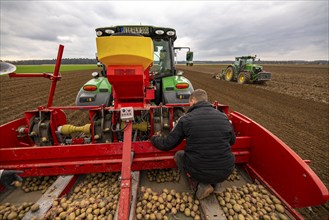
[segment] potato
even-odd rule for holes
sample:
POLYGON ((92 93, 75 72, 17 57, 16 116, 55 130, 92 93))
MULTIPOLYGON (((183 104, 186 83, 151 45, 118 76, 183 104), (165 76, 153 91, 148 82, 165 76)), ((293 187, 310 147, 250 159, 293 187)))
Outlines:
POLYGON ((263 218, 265 220, 271 220, 271 217, 267 215, 264 215, 263 218))
POLYGON ((164 201, 163 197, 159 196, 161 197, 158 197, 158 201, 161 203, 164 203, 164 201))
POLYGON ((31 211, 34 212, 38 211, 40 207, 39 204, 35 203, 35 204, 31 206, 31 211))
POLYGON ((143 194, 143 199, 147 200, 149 196, 149 194, 150 193, 146 192, 143 194))
POLYGON ((189 208, 186 208, 184 211, 185 216, 189 217, 191 214, 191 212, 189 208))
POLYGON ((20 181, 15 181, 14 180, 13 185, 18 188, 22 186, 22 182, 20 181))
POLYGON ((100 214, 100 210, 101 209, 97 208, 93 210, 93 212, 96 216, 100 214))
POLYGON ((76 212, 73 212, 69 214, 68 219, 70 220, 74 220, 76 216, 75 213, 76 212))
POLYGON ((201 219, 199 215, 195 215, 194 220, 200 220, 201 219))
POLYGON ((105 214, 106 212, 106 208, 104 207, 100 209, 100 214, 105 214))
POLYGON ((198 205, 194 204, 192 208, 193 211, 195 212, 199 209, 198 205))
POLYGON ((240 212, 241 208, 242 207, 238 204, 234 204, 233 207, 234 211, 236 212, 240 212))
POLYGON ((136 219, 141 220, 143 218, 142 213, 141 215, 140 213, 136 215, 136 219))
POLYGON ((140 206, 136 208, 136 213, 142 213, 142 209, 143 211, 142 206, 141 208, 140 206))
POLYGON ((285 210, 283 206, 279 204, 275 204, 275 207, 278 212, 283 213, 285 212, 285 210))
POLYGON ((156 220, 156 215, 153 213, 150 214, 150 219, 152 220, 156 220))
POLYGON ((15 219, 18 215, 15 211, 12 211, 8 214, 7 219, 10 220, 15 219))
POLYGON ((90 212, 87 216, 87 220, 93 220, 93 216, 90 212))
POLYGON ((273 202, 276 204, 281 204, 281 201, 274 196, 275 197, 272 197, 273 202))
POLYGON ((285 215, 281 213, 278 213, 279 218, 282 220, 289 220, 289 218, 285 215))
POLYGON ((158 220, 162 220, 163 216, 161 213, 157 213, 156 215, 156 219, 158 220))
POLYGON ((240 214, 238 214, 238 220, 245 220, 245 219, 244 215, 240 214))
POLYGON ((66 212, 61 212, 59 215, 59 216, 61 219, 65 219, 65 218, 67 214, 66 212))
POLYGON ((109 214, 107 218, 107 220, 113 220, 113 215, 111 214, 109 214))

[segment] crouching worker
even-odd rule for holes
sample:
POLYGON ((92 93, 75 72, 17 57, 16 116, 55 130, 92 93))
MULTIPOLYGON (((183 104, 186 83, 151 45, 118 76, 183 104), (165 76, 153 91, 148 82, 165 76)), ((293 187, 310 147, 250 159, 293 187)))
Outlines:
POLYGON ((186 145, 184 151, 178 151, 174 157, 177 167, 182 171, 183 175, 187 174, 196 185, 196 195, 199 200, 204 199, 214 191, 214 187, 219 186, 233 171, 235 163, 235 158, 231 150, 231 145, 235 144, 235 135, 232 125, 225 114, 212 107, 208 100, 207 94, 204 90, 198 89, 191 94, 189 101, 190 107, 186 115, 182 116, 172 131, 165 137, 158 135, 153 136, 151 139, 152 144, 159 150, 166 151, 173 149, 181 143, 184 138, 186 138, 186 145))

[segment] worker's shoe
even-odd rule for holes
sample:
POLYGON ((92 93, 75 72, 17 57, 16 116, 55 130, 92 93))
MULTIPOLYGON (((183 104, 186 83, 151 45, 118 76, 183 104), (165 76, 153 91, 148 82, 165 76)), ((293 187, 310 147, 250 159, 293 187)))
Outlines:
POLYGON ((199 183, 197 188, 196 197, 200 200, 201 200, 209 196, 214 190, 214 188, 209 184, 207 184, 199 183))
POLYGON ((218 183, 213 186, 214 189, 214 193, 219 193, 223 191, 224 190, 221 184, 222 183, 218 183))

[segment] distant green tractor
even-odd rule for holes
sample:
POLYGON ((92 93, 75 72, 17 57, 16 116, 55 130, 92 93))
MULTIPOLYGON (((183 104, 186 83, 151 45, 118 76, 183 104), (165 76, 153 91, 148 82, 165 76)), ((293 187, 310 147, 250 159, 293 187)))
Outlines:
POLYGON ((236 81, 240 84, 249 83, 257 83, 262 84, 271 79, 271 74, 272 73, 263 71, 263 67, 254 63, 256 58, 256 56, 243 56, 239 57, 235 57, 235 61, 234 64, 229 65, 226 69, 221 72, 213 75, 213 78, 226 80, 227 81, 236 81))

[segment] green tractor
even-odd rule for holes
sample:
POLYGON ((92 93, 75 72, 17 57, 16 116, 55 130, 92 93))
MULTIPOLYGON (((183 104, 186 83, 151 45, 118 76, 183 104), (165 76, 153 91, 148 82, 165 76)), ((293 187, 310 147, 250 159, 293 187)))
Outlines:
POLYGON ((263 71, 263 67, 259 65, 255 64, 256 55, 254 56, 247 56, 235 57, 235 61, 234 64, 229 65, 227 68, 220 73, 216 74, 213 75, 213 78, 226 80, 227 81, 236 81, 240 84, 249 83, 257 83, 262 84, 269 80, 271 80, 271 74, 272 73, 263 71))
MULTIPOLYGON (((143 37, 149 37, 153 40, 154 48, 154 61, 153 65, 150 69, 150 74, 153 78, 152 82, 155 87, 155 98, 153 103, 157 105, 161 104, 171 104, 188 103, 190 95, 193 91, 193 87, 189 80, 181 75, 184 73, 176 70, 174 61, 175 51, 174 42, 177 38, 175 29, 170 28, 147 26, 126 26, 115 26, 100 28, 96 28, 96 34, 98 38, 109 36, 128 36, 135 35, 143 37)), ((113 100, 112 91, 112 87, 106 76, 106 67, 101 63, 97 64, 102 67, 102 71, 92 73, 93 78, 83 85, 76 98, 76 106, 99 106, 103 104, 107 106, 112 106, 113 100)), ((187 53, 188 63, 193 63, 193 53, 189 50, 187 53)))

